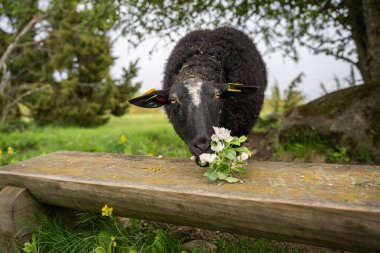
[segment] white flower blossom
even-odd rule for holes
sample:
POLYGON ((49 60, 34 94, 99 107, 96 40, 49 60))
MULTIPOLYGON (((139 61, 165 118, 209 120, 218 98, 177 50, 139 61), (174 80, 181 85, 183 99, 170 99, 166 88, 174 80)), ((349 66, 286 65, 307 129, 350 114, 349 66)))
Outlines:
POLYGON ((231 136, 228 137, 224 140, 228 143, 232 141, 233 139, 233 137, 231 136))
POLYGON ((212 154, 204 153, 200 155, 199 158, 202 163, 208 163, 210 164, 214 162, 217 157, 217 155, 216 154, 212 154))
POLYGON ((250 156, 246 153, 244 151, 241 155, 237 156, 237 160, 240 161, 246 161, 249 157, 250 156))
POLYGON ((215 134, 214 133, 211 137, 211 140, 215 142, 219 141, 219 139, 217 135, 215 134))
POLYGON ((242 161, 243 159, 244 161, 248 159, 249 158, 249 154, 244 152, 241 154, 242 161))
POLYGON ((211 137, 214 142, 217 139, 221 141, 225 141, 229 142, 232 141, 230 134, 231 131, 225 128, 221 127, 222 128, 214 127, 213 128, 215 132, 215 136, 213 138, 213 136, 211 137))
POLYGON ((222 151, 224 148, 224 144, 221 142, 217 142, 217 145, 212 145, 211 148, 212 150, 218 153, 222 151))

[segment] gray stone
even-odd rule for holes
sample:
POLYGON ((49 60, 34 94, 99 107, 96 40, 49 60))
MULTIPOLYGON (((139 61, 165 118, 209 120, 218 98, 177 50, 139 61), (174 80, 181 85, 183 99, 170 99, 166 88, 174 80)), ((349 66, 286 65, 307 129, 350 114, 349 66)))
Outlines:
POLYGON ((305 105, 296 108, 286 114, 283 121, 283 128, 280 134, 280 140, 283 142, 291 139, 298 138, 318 136, 334 144, 346 147, 349 152, 355 156, 360 156, 360 153, 364 151, 369 152, 375 163, 380 163, 380 82, 377 82, 369 84, 356 86, 337 91, 324 96, 305 105))

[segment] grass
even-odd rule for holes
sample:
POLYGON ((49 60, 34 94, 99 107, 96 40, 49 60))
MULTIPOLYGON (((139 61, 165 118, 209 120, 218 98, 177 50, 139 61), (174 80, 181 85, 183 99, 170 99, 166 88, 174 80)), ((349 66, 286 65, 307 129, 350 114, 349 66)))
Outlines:
POLYGON ((58 213, 54 213, 47 217, 41 217, 41 226, 35 233, 35 245, 34 252, 39 253, 47 252, 74 253, 84 253, 95 252, 96 248, 108 249, 111 243, 116 242, 116 246, 111 245, 112 253, 123 252, 180 252, 180 241, 169 235, 160 229, 154 230, 151 226, 143 230, 123 227, 121 223, 117 220, 111 220, 105 217, 89 213, 77 213, 73 223, 67 223, 67 216, 63 216, 58 213), (114 222, 118 224, 118 228, 115 227, 114 222))
POLYGON ((66 127, 52 126, 41 127, 33 126, 29 127, 26 131, 16 131, 9 133, 0 133, 0 149, 5 151, 9 146, 14 149, 13 161, 19 161, 40 155, 60 150, 72 150, 92 152, 98 152, 155 155, 189 157, 190 153, 187 150, 186 146, 176 134, 163 113, 154 114, 134 115, 130 114, 119 118, 112 118, 108 124, 95 128, 66 127), (122 145, 119 138, 123 134, 126 138, 126 142, 122 145))
MULTIPOLYGON (((155 225, 149 225, 145 227, 134 226, 126 227, 121 224, 119 220, 113 217, 102 217, 98 215, 89 213, 77 213, 76 217, 69 219, 76 222, 67 222, 67 216, 60 213, 54 212, 49 217, 41 217, 41 225, 35 233, 34 240, 34 246, 30 247, 29 253, 54 253, 58 252, 63 253, 88 253, 92 252, 121 253, 160 253, 173 252, 186 253, 181 247, 182 243, 186 241, 186 237, 180 237, 169 233, 155 225), (95 251, 100 248, 104 249, 104 251, 95 251), (112 246, 113 242, 116 242, 116 246, 112 246)), ((200 246, 193 249, 192 252, 197 253, 209 252, 222 253, 249 252, 272 253, 296 253, 300 251, 290 249, 284 244, 275 243, 262 239, 254 239, 244 236, 226 235, 222 234, 219 236, 208 241, 218 247, 216 250, 206 250, 200 246)))

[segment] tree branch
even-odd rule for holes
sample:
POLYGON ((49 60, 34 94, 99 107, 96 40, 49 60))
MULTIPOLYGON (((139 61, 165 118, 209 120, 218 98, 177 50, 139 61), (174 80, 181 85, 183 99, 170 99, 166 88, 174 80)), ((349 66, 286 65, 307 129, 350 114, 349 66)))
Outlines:
POLYGON ((10 103, 8 105, 9 108, 15 105, 20 102, 23 98, 28 96, 34 93, 39 92, 48 88, 50 86, 48 85, 44 85, 44 86, 33 89, 31 89, 21 94, 17 97, 10 103))
POLYGON ((47 39, 41 39, 43 40, 36 41, 32 41, 19 44, 16 45, 17 48, 31 46, 36 45, 46 40, 47 39))
POLYGON ((0 84, 0 95, 4 94, 3 93, 3 91, 8 83, 10 79, 10 73, 11 72, 7 71, 7 67, 5 63, 3 65, 2 72, 2 76, 0 84))
MULTIPOLYGON (((8 58, 12 52, 17 46, 20 39, 33 28, 36 23, 45 18, 45 16, 36 16, 31 19, 27 24, 16 36, 13 42, 9 44, 5 51, 2 55, 0 59, 0 70, 2 70, 3 74, 6 73, 6 62, 8 58), (5 73, 4 71, 5 68, 5 73)), ((0 91, 0 95, 2 95, 5 88, 6 81, 5 83, 1 82, 0 91)))
POLYGON ((305 47, 310 49, 316 53, 326 53, 324 54, 329 55, 335 57, 337 59, 343 60, 356 66, 358 66, 358 62, 355 61, 349 58, 334 52, 330 50, 325 49, 321 49, 305 43, 304 45, 305 47))
POLYGON ((44 18, 44 16, 36 16, 38 17, 33 17, 28 23, 15 38, 15 40, 11 43, 10 43, 0 59, 0 69, 2 69, 7 59, 11 53, 17 46, 19 40, 27 33, 33 28, 36 23, 44 18))
POLYGON ((34 93, 44 90, 50 86, 48 85, 44 85, 44 86, 33 89, 31 89, 21 94, 10 102, 9 102, 4 105, 3 104, 2 111, 0 117, 0 125, 4 123, 6 120, 8 116, 9 110, 23 99, 23 98, 28 96, 34 93))

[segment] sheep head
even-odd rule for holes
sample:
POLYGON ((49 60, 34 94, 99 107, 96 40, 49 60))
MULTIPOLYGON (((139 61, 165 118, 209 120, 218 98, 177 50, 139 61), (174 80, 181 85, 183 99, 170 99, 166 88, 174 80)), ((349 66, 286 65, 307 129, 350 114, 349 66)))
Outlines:
POLYGON ((220 127, 220 121, 226 99, 243 99, 255 93, 259 88, 255 86, 246 86, 235 83, 219 83, 212 81, 205 81, 198 79, 189 79, 182 83, 173 85, 169 90, 151 90, 138 97, 129 100, 130 103, 145 108, 156 108, 161 106, 165 106, 170 120, 176 132, 187 145, 190 151, 193 155, 198 156, 203 153, 211 152, 210 146, 211 136, 213 132, 213 126, 220 127))

